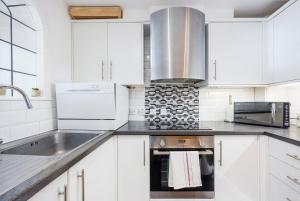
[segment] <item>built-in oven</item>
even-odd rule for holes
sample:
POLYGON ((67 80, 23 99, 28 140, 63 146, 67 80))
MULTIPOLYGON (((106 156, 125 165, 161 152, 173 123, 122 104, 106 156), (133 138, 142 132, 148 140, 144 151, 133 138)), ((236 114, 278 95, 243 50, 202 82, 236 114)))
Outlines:
POLYGON ((151 136, 150 141, 150 181, 151 199, 214 199, 214 136, 151 136), (201 173, 202 186, 199 187, 187 188, 176 190, 168 185, 170 151, 197 151, 199 154, 200 169, 201 173))

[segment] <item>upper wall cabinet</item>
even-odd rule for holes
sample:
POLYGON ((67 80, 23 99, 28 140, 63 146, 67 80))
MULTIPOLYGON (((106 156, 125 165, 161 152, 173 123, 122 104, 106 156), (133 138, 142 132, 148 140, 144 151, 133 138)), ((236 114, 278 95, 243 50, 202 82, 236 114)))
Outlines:
POLYGON ((118 83, 125 84, 143 84, 144 80, 143 67, 143 25, 138 23, 109 23, 108 26, 108 48, 109 70, 109 75, 110 79, 118 83))
POLYGON ((87 81, 104 81, 106 78, 105 74, 107 70, 106 66, 107 58, 107 24, 103 23, 74 23, 72 28, 73 36, 73 75, 74 81, 82 82, 87 81))
POLYGON ((297 1, 292 5, 274 18, 274 72, 274 76, 275 82, 291 81, 292 80, 300 79, 300 59, 299 55, 300 49, 300 20, 299 22, 300 16, 300 1, 297 1))
POLYGON ((139 23, 81 23, 75 22, 73 25, 73 77, 74 81, 83 82, 111 81, 125 85, 136 85, 143 84, 143 26, 139 23))
POLYGON ((220 85, 257 85, 262 84, 262 23, 258 22, 214 22, 209 24, 209 86, 220 85))
POLYGON ((275 81, 274 78, 274 20, 272 20, 265 22, 263 25, 263 83, 268 84, 270 84, 274 82, 275 81))

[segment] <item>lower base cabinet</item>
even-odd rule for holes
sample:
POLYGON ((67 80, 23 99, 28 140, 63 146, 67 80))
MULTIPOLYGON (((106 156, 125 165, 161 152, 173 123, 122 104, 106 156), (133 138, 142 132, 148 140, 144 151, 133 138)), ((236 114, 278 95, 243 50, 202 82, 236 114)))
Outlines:
POLYGON ((49 184, 44 188, 36 194, 31 198, 30 197, 29 201, 68 201, 68 180, 67 173, 64 173, 64 174, 60 176, 49 184))
POLYGON ((215 136, 215 201, 259 201, 259 195, 260 197, 259 188, 259 149, 258 136, 254 135, 245 136, 235 135, 230 135, 226 136, 215 136))
POLYGON ((118 136, 118 180, 118 201, 150 201, 150 171, 149 167, 150 163, 149 158, 149 136, 143 136, 126 135, 122 136, 118 136))
POLYGON ((116 187, 116 183, 115 154, 115 142, 113 138, 103 144, 98 148, 94 151, 88 155, 79 162, 69 169, 68 173, 68 177, 69 195, 68 201, 116 201, 116 195, 115 191, 116 187))
POLYGON ((115 151, 115 138, 113 137, 107 141, 80 161, 77 163, 66 172, 56 179, 32 197, 29 201, 117 201, 116 184, 116 180, 115 151))
POLYGON ((269 188, 270 195, 269 193, 269 201, 300 201, 300 193, 297 193, 296 191, 289 187, 278 179, 271 175, 270 174, 269 183, 270 190, 269 188))

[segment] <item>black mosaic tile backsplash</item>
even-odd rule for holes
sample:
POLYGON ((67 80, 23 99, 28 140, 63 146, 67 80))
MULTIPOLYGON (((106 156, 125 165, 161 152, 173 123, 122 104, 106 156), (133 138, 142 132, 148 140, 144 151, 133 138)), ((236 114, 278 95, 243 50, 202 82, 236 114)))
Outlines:
POLYGON ((179 85, 163 84, 165 85, 151 85, 145 88, 145 119, 153 125, 154 124, 173 126, 183 125, 190 124, 188 125, 198 124, 199 120, 199 88, 193 85, 189 85, 185 84, 179 85))

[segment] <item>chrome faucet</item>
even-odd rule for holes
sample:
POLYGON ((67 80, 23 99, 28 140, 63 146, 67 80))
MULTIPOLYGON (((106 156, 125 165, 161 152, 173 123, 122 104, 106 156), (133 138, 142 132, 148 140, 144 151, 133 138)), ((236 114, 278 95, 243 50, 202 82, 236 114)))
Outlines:
POLYGON ((29 99, 29 98, 25 92, 26 91, 24 91, 18 87, 10 85, 0 85, 0 89, 3 88, 7 89, 11 89, 19 92, 23 97, 28 109, 31 109, 32 107, 32 105, 29 99))

